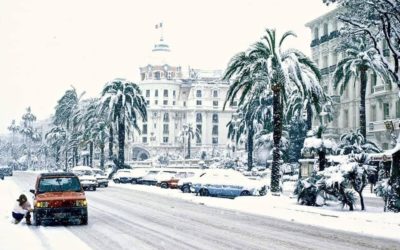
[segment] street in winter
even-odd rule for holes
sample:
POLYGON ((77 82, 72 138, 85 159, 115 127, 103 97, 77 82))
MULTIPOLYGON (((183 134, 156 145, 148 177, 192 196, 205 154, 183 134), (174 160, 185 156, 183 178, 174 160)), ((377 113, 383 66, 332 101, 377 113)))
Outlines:
POLYGON ((0 0, 0 85, 0 250, 124 249, 400 249, 400 2, 396 0, 307 0, 183 1, 175 0, 123 1, 0 0))

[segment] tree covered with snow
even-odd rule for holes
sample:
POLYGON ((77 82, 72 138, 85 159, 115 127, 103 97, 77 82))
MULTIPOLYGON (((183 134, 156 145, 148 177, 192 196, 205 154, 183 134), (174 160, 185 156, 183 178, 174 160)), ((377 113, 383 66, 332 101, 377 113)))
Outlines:
POLYGON ((356 154, 365 153, 378 153, 382 152, 382 149, 375 143, 373 141, 367 140, 364 137, 361 133, 359 129, 356 131, 351 131, 348 133, 342 134, 340 137, 340 141, 338 146, 336 150, 336 153, 342 155, 356 154))
POLYGON ((374 47, 370 45, 370 42, 363 36, 357 36, 359 37, 354 37, 349 41, 344 43, 341 47, 345 52, 345 57, 339 61, 333 75, 333 84, 335 89, 338 89, 341 96, 348 87, 354 83, 353 89, 358 82, 360 86, 360 107, 359 111, 360 123, 360 132, 363 138, 366 139, 366 95, 368 79, 370 73, 375 80, 378 76, 385 84, 391 85, 392 81, 391 75, 386 65, 382 61, 374 47))
POLYGON ((280 152, 283 124, 283 116, 284 106, 291 89, 298 89, 303 97, 313 90, 314 86, 319 86, 321 76, 317 67, 309 58, 299 51, 291 49, 283 50, 282 46, 285 40, 290 36, 294 36, 293 32, 285 32, 281 38, 277 37, 275 30, 266 29, 266 34, 261 40, 253 45, 245 52, 241 52, 232 58, 225 72, 224 79, 233 81, 228 91, 226 102, 232 103, 240 93, 239 102, 246 100, 249 96, 258 95, 266 91, 270 91, 272 95, 273 125, 273 156, 271 186, 272 192, 279 192, 279 164, 281 157, 280 152))
POLYGON ((349 34, 359 34, 364 35, 371 40, 373 47, 377 52, 384 65, 390 72, 390 73, 394 78, 396 83, 400 86, 400 71, 399 67, 400 53, 400 2, 396 0, 323 0, 323 2, 328 4, 333 3, 337 3, 340 8, 338 16, 339 20, 345 24, 344 31, 349 34), (393 63, 391 63, 386 59, 387 55, 392 58, 393 63), (384 45, 382 48, 380 45, 383 40, 384 45))
POLYGON ((140 89, 135 83, 122 79, 117 78, 105 84, 105 85, 102 91, 101 100, 101 111, 107 113, 107 121, 112 122, 118 133, 118 167, 121 168, 124 166, 125 158, 125 152, 124 154, 126 133, 136 130, 140 133, 140 129, 138 126, 138 120, 147 120, 147 105, 140 89))

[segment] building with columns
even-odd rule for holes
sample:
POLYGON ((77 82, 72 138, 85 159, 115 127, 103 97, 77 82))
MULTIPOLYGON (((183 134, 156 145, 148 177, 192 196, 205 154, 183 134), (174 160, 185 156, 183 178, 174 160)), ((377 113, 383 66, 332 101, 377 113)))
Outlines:
MULTIPOLYGON (((311 51, 311 57, 316 62, 320 69, 323 76, 323 80, 322 84, 323 88, 332 98, 334 102, 334 118, 328 127, 325 135, 339 140, 340 135, 351 130, 355 131, 359 127, 360 91, 360 84, 349 84, 341 97, 339 91, 334 89, 333 84, 333 73, 336 68, 336 64, 344 57, 344 52, 337 52, 336 49, 340 41, 338 32, 342 26, 336 16, 338 10, 336 9, 313 20, 305 25, 310 29, 312 34, 311 51)), ((391 86, 383 84, 380 80, 375 78, 369 73, 367 86, 366 105, 367 133, 367 139, 377 142, 384 149, 390 149, 392 140, 385 127, 385 122, 392 122, 397 133, 399 132, 400 112, 400 104, 398 96, 399 91, 395 84, 391 86)), ((385 44, 381 44, 384 56, 386 56, 388 61, 393 63, 388 50, 385 44)))
POLYGON ((191 128, 196 135, 191 140, 191 158, 198 157, 203 150, 209 155, 221 152, 227 147, 227 129, 226 125, 230 120, 235 110, 235 104, 232 108, 228 105, 224 111, 223 107, 229 83, 221 80, 222 70, 212 70, 208 71, 195 69, 184 69, 175 63, 169 46, 162 37, 152 50, 148 62, 140 68, 141 80, 138 84, 148 104, 148 120, 140 123, 141 134, 136 133, 128 146, 127 161, 142 160, 163 153, 175 154, 183 157, 187 156, 187 148, 188 144, 187 131, 191 128))

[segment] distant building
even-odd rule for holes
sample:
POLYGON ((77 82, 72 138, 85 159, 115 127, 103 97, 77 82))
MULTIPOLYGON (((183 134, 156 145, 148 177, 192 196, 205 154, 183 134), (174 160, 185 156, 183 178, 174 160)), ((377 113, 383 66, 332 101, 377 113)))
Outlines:
MULTIPOLYGON (((327 136, 338 139, 340 135, 351 130, 355 131, 359 126, 360 85, 356 83, 354 88, 352 83, 348 87, 340 97, 339 90, 334 90, 332 77, 337 63, 344 57, 344 52, 337 53, 335 50, 339 42, 339 35, 338 31, 342 25, 336 17, 337 9, 308 22, 306 26, 311 29, 312 37, 311 48, 312 54, 312 58, 318 65, 323 76, 323 89, 331 96, 335 103, 335 108, 334 119, 328 126, 326 133, 327 136)), ((399 90, 394 83, 391 87, 382 83, 380 80, 375 78, 370 74, 368 78, 366 104, 367 132, 367 139, 375 141, 384 149, 390 148, 391 138, 385 127, 384 121, 392 121, 397 132, 399 131, 400 105, 398 94, 399 90)), ((383 43, 383 52, 389 62, 392 60, 389 56, 389 50, 383 43)))
POLYGON ((192 158, 198 156, 203 150, 210 155, 227 147, 227 130, 226 125, 230 120, 235 109, 228 106, 224 112, 223 107, 229 83, 221 80, 222 70, 212 70, 208 71, 189 68, 185 70, 173 62, 169 45, 161 38, 152 50, 149 62, 140 69, 141 80, 139 84, 148 105, 148 120, 140 123, 141 134, 135 133, 133 140, 129 145, 128 161, 145 159, 161 153, 168 153, 177 154, 185 157, 187 153, 187 136, 182 136, 190 125, 197 134, 191 141, 191 152, 192 158))

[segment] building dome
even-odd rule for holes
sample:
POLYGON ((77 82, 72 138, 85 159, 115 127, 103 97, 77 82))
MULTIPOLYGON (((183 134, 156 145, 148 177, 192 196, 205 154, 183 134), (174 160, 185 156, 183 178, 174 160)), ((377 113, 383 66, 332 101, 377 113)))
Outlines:
POLYGON ((165 42, 163 38, 161 37, 159 41, 155 44, 152 50, 150 55, 148 56, 147 63, 145 64, 150 65, 157 66, 161 65, 165 65, 178 66, 175 64, 177 64, 173 54, 170 49, 169 45, 165 42))

